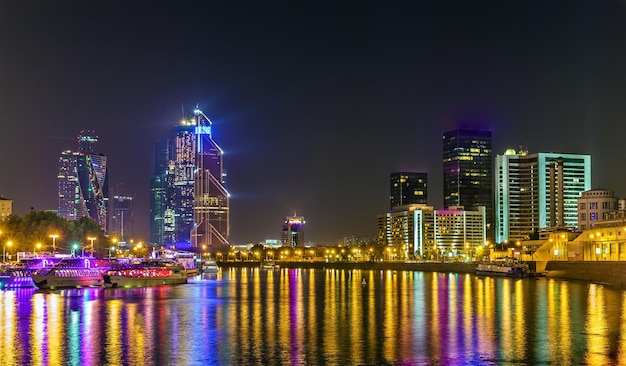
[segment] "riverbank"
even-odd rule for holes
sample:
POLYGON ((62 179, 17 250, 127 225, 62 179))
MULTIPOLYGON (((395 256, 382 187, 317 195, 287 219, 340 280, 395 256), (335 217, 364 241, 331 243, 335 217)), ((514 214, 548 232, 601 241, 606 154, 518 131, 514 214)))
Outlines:
MULTIPOLYGON (((545 272, 547 277, 569 280, 577 280, 626 287, 626 262, 567 262, 553 261, 551 262, 528 262, 531 270, 539 270, 545 272)), ((426 262, 416 263, 394 262, 335 262, 313 261, 282 261, 277 263, 283 268, 326 269, 348 269, 371 270, 391 270, 457 273, 475 273, 477 263, 443 262, 426 262)), ((260 267, 260 262, 218 262, 219 267, 260 267)))

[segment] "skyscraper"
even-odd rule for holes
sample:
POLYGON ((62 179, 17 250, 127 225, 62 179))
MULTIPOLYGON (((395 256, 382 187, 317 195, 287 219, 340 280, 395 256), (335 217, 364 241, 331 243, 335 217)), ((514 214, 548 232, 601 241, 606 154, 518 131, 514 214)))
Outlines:
POLYGON ((230 230, 229 213, 229 194, 225 187, 225 172, 223 168, 223 151, 212 138, 212 123, 202 111, 196 108, 192 117, 183 120, 181 124, 174 128, 174 140, 157 143, 155 154, 155 173, 151 179, 151 241, 156 244, 173 244, 181 246, 203 247, 207 250, 229 243, 230 230))
POLYGON ((392 209, 397 206, 401 206, 413 204, 427 204, 427 173, 415 172, 396 172, 390 174, 390 208, 392 209))
POLYGON ((107 159, 105 155, 96 152, 98 137, 94 131, 83 130, 77 137, 77 151, 63 150, 59 159, 58 181, 59 203, 58 212, 59 216, 72 220, 80 219, 81 217, 88 216, 98 223, 105 232, 107 231, 108 182, 107 165, 107 159))
POLYGON ((304 226, 305 222, 304 217, 300 216, 296 216, 294 213, 294 216, 286 217, 283 227, 281 237, 283 247, 284 246, 293 248, 300 247, 304 247, 304 226))
POLYGON ((132 237, 133 223, 133 198, 129 196, 119 195, 114 195, 110 201, 110 217, 109 234, 115 237, 118 241, 127 242, 132 237))
POLYGON ((493 235, 493 171, 491 130, 477 129, 460 128, 443 133, 443 179, 444 207, 461 206, 468 208, 480 206, 484 206, 486 210, 487 226, 487 237, 491 239, 493 235))
POLYGON ((173 179, 168 179, 169 165, 172 160, 172 150, 173 152, 172 140, 159 141, 155 145, 155 153, 154 172, 150 179, 150 243, 160 245, 173 242, 174 221, 173 202, 173 179))
POLYGON ((552 153, 530 153, 509 149, 502 155, 498 155, 496 159, 496 242, 501 243, 507 240, 525 239, 537 230, 550 227, 575 228, 578 223, 578 199, 581 193, 591 188, 591 155, 552 153))

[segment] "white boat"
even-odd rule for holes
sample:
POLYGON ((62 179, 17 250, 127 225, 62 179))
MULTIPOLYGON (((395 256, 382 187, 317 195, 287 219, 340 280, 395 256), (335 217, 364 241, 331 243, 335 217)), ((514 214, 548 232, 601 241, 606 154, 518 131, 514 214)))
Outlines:
POLYGON ((513 258, 505 258, 489 263, 479 263, 476 269, 476 274, 479 275, 497 276, 514 277, 528 277, 530 273, 528 264, 522 262, 513 258))
POLYGON ((280 265, 276 264, 273 262, 264 262, 261 266, 262 269, 271 270, 276 270, 280 269, 280 265))
POLYGON ((91 257, 71 257, 69 258, 64 258, 53 267, 49 268, 42 268, 31 274, 31 277, 36 286, 41 289, 71 288, 76 287, 100 287, 104 285, 103 275, 110 267, 110 261, 91 257))
POLYGON ((205 273, 217 273, 219 272, 219 268, 216 262, 217 261, 208 260, 202 263, 202 272, 205 273))
POLYGON ((138 263, 134 263, 110 269, 104 276, 104 283, 105 287, 142 287, 181 284, 186 284, 188 281, 188 276, 184 267, 170 261, 160 260, 148 260, 138 263))

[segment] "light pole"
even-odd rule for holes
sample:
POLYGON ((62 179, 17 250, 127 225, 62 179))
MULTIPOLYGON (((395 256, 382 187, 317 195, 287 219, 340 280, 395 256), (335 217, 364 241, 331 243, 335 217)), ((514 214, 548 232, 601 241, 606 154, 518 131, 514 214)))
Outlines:
POLYGON ((52 234, 48 236, 53 239, 52 240, 53 255, 55 255, 56 249, 56 239, 60 236, 57 234, 52 234))
POLYGON ((113 257, 112 256, 112 254, 110 253, 115 252, 116 247, 115 246, 111 246, 109 250, 109 258, 113 257))
POLYGON ((97 239, 94 237, 89 237, 87 238, 90 242, 91 250, 91 255, 93 258, 94 252, 94 241, 97 239))
POLYGON ((72 245, 72 255, 75 256, 77 255, 77 251, 79 247, 76 243, 72 245))
POLYGON ((7 246, 11 247, 13 242, 9 241, 4 245, 3 256, 3 263, 6 263, 6 248, 7 246))
POLYGON ((39 243, 37 243, 35 247, 35 254, 39 248, 40 250, 41 248, 41 244, 39 243))

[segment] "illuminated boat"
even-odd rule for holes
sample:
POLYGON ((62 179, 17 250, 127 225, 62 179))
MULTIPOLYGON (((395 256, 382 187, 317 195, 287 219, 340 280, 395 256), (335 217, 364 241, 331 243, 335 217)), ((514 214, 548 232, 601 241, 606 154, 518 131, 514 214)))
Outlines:
POLYGON ((17 265, 3 267, 0 271, 0 289, 23 288, 34 288, 36 286, 31 276, 33 272, 43 268, 48 268, 53 266, 62 259, 59 257, 31 257, 29 258, 21 259, 17 265))
POLYGON ((498 276, 509 277, 528 277, 530 273, 528 264, 522 262, 516 259, 510 258, 504 258, 504 259, 489 263, 479 263, 476 269, 476 275, 498 276))
POLYGON ((262 269, 271 270, 276 270, 280 269, 280 265, 274 263, 274 262, 268 261, 270 262, 264 262, 261 266, 262 269))
POLYGON ((140 287, 181 284, 186 284, 188 276, 184 267, 172 262, 160 260, 147 260, 139 263, 133 263, 110 269, 104 276, 104 283, 105 287, 140 287))
POLYGON ((202 268, 203 273, 217 273, 219 272, 219 268, 216 262, 211 260, 208 260, 203 263, 202 268))
POLYGON ((64 258, 53 267, 39 269, 31 275, 33 281, 38 288, 43 289, 94 287, 101 287, 104 283, 103 275, 110 269, 110 261, 91 257, 71 257, 69 258, 64 258))

